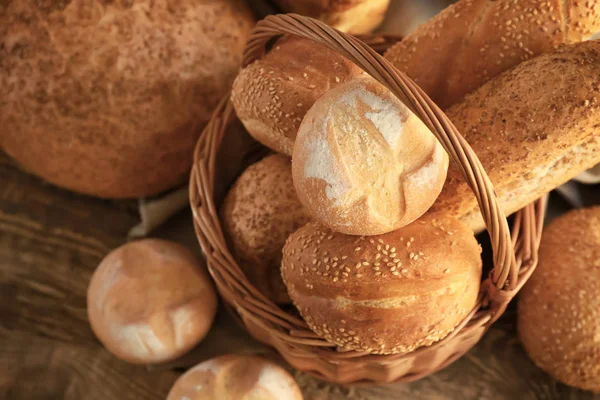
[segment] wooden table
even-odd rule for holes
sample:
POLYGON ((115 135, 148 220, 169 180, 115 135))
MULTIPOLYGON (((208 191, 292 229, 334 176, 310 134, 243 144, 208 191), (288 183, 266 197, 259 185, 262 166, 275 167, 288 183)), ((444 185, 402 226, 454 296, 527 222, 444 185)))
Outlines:
MULTIPOLYGON (((92 335, 86 316, 86 289, 93 270, 106 253, 126 240, 127 231, 139 221, 135 202, 104 201, 77 195, 52 187, 21 171, 4 155, 0 153, 0 399, 13 400, 62 399, 76 400, 89 399, 164 399, 170 387, 183 370, 177 366, 190 365, 210 357, 231 352, 259 353, 271 357, 275 356, 270 350, 258 344, 237 326, 221 307, 211 334, 190 354, 169 366, 150 367, 129 365, 111 356, 92 335)), ((348 388, 328 384, 298 372, 294 373, 305 394, 305 399, 428 399, 600 399, 589 393, 578 391, 557 383, 533 365, 524 353, 515 335, 515 311, 512 307, 473 350, 457 362, 435 375, 414 383, 365 388, 348 388)), ((192 228, 190 212, 185 211, 175 217, 154 235, 178 241, 199 252, 192 228)))

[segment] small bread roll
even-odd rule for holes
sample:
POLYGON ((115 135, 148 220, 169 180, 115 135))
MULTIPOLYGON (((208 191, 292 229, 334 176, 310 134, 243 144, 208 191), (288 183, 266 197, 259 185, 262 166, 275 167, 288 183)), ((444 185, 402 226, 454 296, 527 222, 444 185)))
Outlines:
POLYGON ((135 364, 158 363, 174 359, 190 350, 202 340, 210 328, 217 309, 217 298, 208 274, 192 252, 180 245, 162 240, 146 239, 126 244, 114 250, 103 259, 93 275, 87 292, 87 311, 92 330, 107 349, 119 358, 135 364))
POLYGON ((189 370, 177 380, 168 395, 167 400, 302 400, 302 394, 297 384, 291 375, 281 367, 258 357, 228 355, 206 361, 189 370))
POLYGON ((297 13, 318 19, 331 26, 341 31, 356 34, 362 34, 369 33, 379 26, 384 18, 391 0, 345 0, 341 1, 319 0, 275 0, 284 13, 297 13))
POLYGON ((372 237, 352 236, 336 233, 318 223, 310 223, 290 236, 283 250, 282 274, 290 296, 303 317, 314 332, 342 348, 369 352, 375 354, 389 354, 409 352, 421 346, 427 346, 447 336, 468 314, 476 305, 481 279, 481 265, 480 248, 471 230, 456 219, 429 215, 395 232, 372 237))
POLYGON ((518 305, 518 333, 526 352, 538 366, 556 379, 568 385, 600 393, 600 207, 593 207, 569 212, 555 220, 545 229, 540 248, 538 267, 520 294, 518 305))
POLYGON ((373 235, 387 233, 407 225, 425 213, 440 193, 445 180, 448 166, 448 156, 438 141, 423 123, 385 87, 371 78, 354 80, 331 90, 315 103, 302 122, 295 143, 293 157, 293 179, 300 200, 313 218, 337 232, 354 235, 373 235))
POLYGON ((236 257, 247 278, 264 294, 275 302, 281 304, 289 303, 290 299, 281 278, 280 267, 283 247, 288 236, 308 222, 309 218, 298 199, 293 185, 290 158, 280 154, 268 156, 246 169, 229 191, 225 199, 222 210, 222 222, 231 240, 236 257))
POLYGON ((325 92, 343 82, 364 74, 362 70, 345 58, 330 50, 309 40, 296 37, 284 37, 277 42, 272 50, 261 59, 243 69, 234 81, 231 99, 237 115, 249 133, 257 140, 266 146, 278 152, 291 156, 294 142, 299 125, 307 111, 325 92))

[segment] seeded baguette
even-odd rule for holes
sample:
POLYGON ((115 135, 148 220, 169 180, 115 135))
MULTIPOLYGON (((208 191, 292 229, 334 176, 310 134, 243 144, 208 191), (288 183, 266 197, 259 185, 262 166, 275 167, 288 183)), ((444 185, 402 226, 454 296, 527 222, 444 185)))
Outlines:
MULTIPOLYGON (((600 162, 600 41, 590 41, 561 47, 556 51, 542 55, 524 63, 494 79, 470 95, 461 103, 449 109, 446 113, 477 154, 493 183, 501 204, 508 215, 514 212, 600 162)), ((484 224, 475 198, 455 166, 450 165, 446 185, 431 211, 444 211, 468 224, 474 231, 482 231, 484 224)))
POLYGON ((387 51, 385 56, 398 68, 412 78, 441 108, 448 108, 492 78, 526 60, 555 49, 557 45, 580 42, 591 38, 600 31, 600 0, 461 0, 446 9, 387 51))

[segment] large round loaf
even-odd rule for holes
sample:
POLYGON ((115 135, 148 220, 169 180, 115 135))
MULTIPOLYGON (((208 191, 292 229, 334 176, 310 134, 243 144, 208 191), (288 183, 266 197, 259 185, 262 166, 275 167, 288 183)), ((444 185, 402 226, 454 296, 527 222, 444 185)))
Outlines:
POLYGON ((448 166, 448 155, 432 133, 419 118, 415 115, 385 87, 370 77, 350 81, 332 89, 319 99, 307 113, 300 127, 294 147, 292 168, 295 187, 301 202, 316 220, 338 232, 357 235, 370 235, 386 233, 406 225, 420 217, 433 204, 443 187, 448 166))
POLYGON ((14 0, 0 4, 0 146, 28 170, 59 186, 95 196, 117 198, 152 195, 184 182, 191 166, 194 145, 213 109, 227 91, 241 62, 243 48, 253 24, 252 14, 242 0, 200 0, 180 1, 152 0, 112 1, 88 0, 42 1, 14 0))
POLYGON ((600 393, 600 206, 570 212, 554 221, 545 229, 540 248, 538 267, 521 292, 518 304, 518 330, 520 339, 528 354, 537 365, 558 380, 566 384, 600 393))
POLYGON ((318 223, 310 223, 289 237, 283 252, 282 274, 290 296, 300 313, 314 332, 343 348, 379 354, 403 353, 434 343, 449 334, 475 307, 481 280, 481 266, 480 249, 470 229, 455 219, 428 215, 418 221, 391 233, 371 237, 346 235, 334 232, 318 223))
POLYGON ((231 97, 236 113, 250 134, 258 141, 276 151, 291 156, 294 142, 298 128, 308 109, 326 92, 339 84, 364 74, 362 70, 345 58, 330 50, 309 40, 295 37, 286 37, 278 41, 264 57, 243 69, 234 81, 231 97))

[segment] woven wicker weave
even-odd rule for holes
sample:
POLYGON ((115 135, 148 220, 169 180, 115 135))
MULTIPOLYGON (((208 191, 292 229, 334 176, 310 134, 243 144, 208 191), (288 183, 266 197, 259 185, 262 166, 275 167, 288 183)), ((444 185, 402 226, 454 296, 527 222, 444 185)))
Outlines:
POLYGON ((477 305, 463 322, 448 336, 439 342, 406 354, 386 355, 372 355, 362 352, 341 350, 313 333, 301 318, 285 312, 255 289, 246 279, 227 246, 214 200, 217 153, 229 126, 236 117, 227 96, 221 103, 197 143, 190 185, 190 197, 197 237, 206 256, 209 270, 223 299, 237 314, 248 331, 259 340, 273 347, 294 367, 330 381, 341 383, 384 383, 415 380, 437 371, 454 361, 475 345, 487 329, 504 311, 508 303, 527 280, 535 268, 545 206, 545 201, 541 200, 521 210, 516 215, 511 233, 505 216, 498 205, 491 182, 475 154, 443 112, 411 80, 401 73, 369 46, 357 39, 334 30, 317 21, 296 15, 290 14, 268 17, 257 24, 247 45, 244 66, 263 56, 267 44, 273 37, 288 34, 305 37, 323 45, 347 57, 388 88, 418 116, 422 119, 442 144, 476 196, 489 233, 493 250, 494 267, 488 278, 484 279, 477 305))

